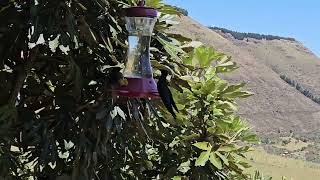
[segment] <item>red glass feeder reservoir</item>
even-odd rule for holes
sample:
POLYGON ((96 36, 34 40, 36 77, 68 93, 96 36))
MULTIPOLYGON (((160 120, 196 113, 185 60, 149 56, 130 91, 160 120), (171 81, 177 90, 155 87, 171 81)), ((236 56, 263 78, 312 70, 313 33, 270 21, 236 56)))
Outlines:
POLYGON ((127 56, 127 60, 125 66, 122 73, 129 83, 125 86, 121 86, 113 89, 113 96, 120 96, 136 98, 155 98, 159 97, 159 95, 155 81, 153 78, 152 69, 150 61, 150 42, 154 26, 157 20, 157 15, 158 13, 155 9, 143 6, 142 2, 141 6, 133 7, 126 9, 126 27, 129 33, 128 42, 129 46, 127 56))

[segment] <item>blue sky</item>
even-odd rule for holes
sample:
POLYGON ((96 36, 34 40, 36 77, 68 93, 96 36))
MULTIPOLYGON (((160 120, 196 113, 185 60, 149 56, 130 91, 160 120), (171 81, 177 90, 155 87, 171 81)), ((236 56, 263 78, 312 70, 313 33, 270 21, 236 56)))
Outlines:
POLYGON ((277 35, 295 38, 320 57, 320 0, 218 0, 165 0, 165 2, 174 5, 187 9, 189 13, 189 16, 207 26, 215 26, 222 27, 241 32, 250 32, 277 35))

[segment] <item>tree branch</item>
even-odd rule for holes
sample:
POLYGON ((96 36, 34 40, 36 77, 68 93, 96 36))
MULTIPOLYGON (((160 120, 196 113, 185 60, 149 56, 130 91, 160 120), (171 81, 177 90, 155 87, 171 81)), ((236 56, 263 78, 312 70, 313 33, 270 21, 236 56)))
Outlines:
POLYGON ((8 104, 13 105, 13 107, 15 103, 18 95, 21 89, 22 88, 26 78, 30 71, 33 65, 34 60, 35 60, 39 50, 40 49, 36 46, 35 48, 31 49, 29 53, 29 57, 24 65, 24 67, 20 70, 22 71, 18 71, 16 81, 12 92, 9 99, 8 104))

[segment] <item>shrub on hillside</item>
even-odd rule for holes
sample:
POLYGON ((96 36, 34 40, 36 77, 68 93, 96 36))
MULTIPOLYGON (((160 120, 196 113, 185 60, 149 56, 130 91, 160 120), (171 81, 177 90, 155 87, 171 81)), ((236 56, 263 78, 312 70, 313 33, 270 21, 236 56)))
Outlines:
POLYGON ((177 11, 186 16, 188 16, 188 11, 187 10, 180 7, 174 6, 173 6, 177 11))
POLYGON ((293 87, 294 87, 300 92, 307 97, 313 101, 319 104, 320 104, 320 97, 319 95, 315 95, 312 91, 303 85, 299 83, 293 79, 292 79, 286 75, 282 74, 281 73, 280 78, 293 87))
POLYGON ((244 40, 246 38, 253 38, 259 40, 264 40, 262 39, 269 40, 284 40, 295 41, 295 39, 293 38, 270 35, 267 35, 255 33, 248 33, 240 32, 229 30, 225 28, 215 27, 208 27, 211 29, 215 30, 219 30, 224 33, 228 33, 232 35, 235 39, 242 40, 244 40))

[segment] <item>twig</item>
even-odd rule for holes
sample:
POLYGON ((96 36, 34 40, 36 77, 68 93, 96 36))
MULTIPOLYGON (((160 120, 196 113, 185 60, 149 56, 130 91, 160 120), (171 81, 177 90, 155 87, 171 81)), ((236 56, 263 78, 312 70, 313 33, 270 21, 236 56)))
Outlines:
POLYGON ((93 101, 95 102, 90 101, 84 104, 79 106, 75 111, 77 113, 78 113, 86 109, 92 109, 98 107, 103 101, 104 103, 104 101, 107 96, 106 90, 107 91, 106 89, 105 92, 100 95, 96 100, 93 101))
POLYGON ((17 97, 21 89, 22 88, 26 78, 30 71, 33 65, 33 63, 35 60, 39 50, 40 49, 36 46, 35 48, 31 49, 29 53, 29 57, 23 68, 20 72, 18 70, 18 72, 15 85, 9 99, 8 104, 13 105, 15 104, 17 97))

